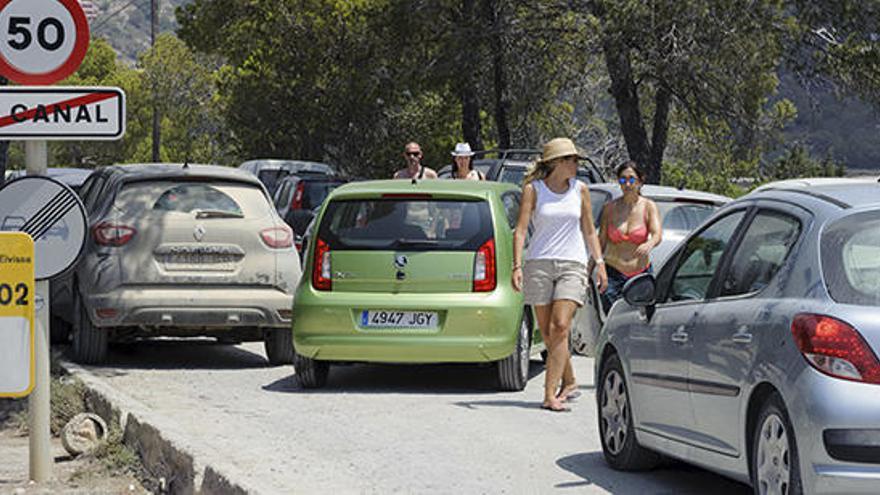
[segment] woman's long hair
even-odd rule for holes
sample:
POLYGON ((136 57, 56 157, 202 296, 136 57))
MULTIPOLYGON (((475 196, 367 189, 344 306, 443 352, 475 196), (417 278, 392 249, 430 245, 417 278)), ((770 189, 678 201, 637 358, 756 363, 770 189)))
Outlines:
POLYGON ((535 180, 542 180, 549 176, 553 169, 550 161, 544 161, 538 160, 531 165, 523 180, 523 186, 535 180))

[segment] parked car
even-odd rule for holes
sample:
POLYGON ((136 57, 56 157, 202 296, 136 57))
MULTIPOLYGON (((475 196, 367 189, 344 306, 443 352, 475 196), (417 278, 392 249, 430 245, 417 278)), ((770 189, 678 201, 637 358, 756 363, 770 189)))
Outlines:
POLYGON ((251 174, 235 169, 208 165, 140 164, 112 166, 97 170, 86 182, 81 191, 88 211, 91 236, 87 240, 85 252, 72 277, 74 296, 70 313, 74 315, 73 358, 82 363, 99 363, 105 359, 108 342, 160 336, 210 336, 226 341, 263 340, 270 363, 281 364, 292 360, 292 336, 289 330, 292 313, 293 294, 301 273, 291 230, 278 216, 260 182, 251 174))
MULTIPOLYGON (((521 186, 524 178, 533 161, 541 156, 541 150, 521 149, 510 149, 506 150, 488 150, 476 152, 474 156, 473 167, 484 175, 486 180, 509 183, 521 186)), ((597 166, 589 159, 583 159, 577 173, 578 179, 588 184, 604 182, 604 176, 597 166)), ((448 165, 441 168, 438 172, 439 178, 449 178, 452 173, 452 166, 448 165)))
MULTIPOLYGON (((50 282, 50 339, 52 344, 62 344, 68 342, 70 335, 70 323, 63 317, 63 311, 69 307, 72 300, 72 295, 70 291, 70 284, 58 283, 59 277, 54 277, 50 282)), ((50 167, 45 175, 64 184, 78 193, 84 182, 93 171, 90 169, 74 168, 50 167)), ((67 238, 68 227, 62 223, 47 231, 48 236, 56 235, 67 238)), ((21 222, 17 225, 11 225, 16 219, 6 218, 1 226, 0 230, 16 230, 25 223, 23 218, 17 220, 21 222)), ((7 173, 6 180, 9 181, 26 176, 26 170, 14 170, 7 173)))
MULTIPOLYGON (((719 208, 732 199, 724 196, 699 191, 652 185, 644 185, 641 191, 642 195, 654 201, 661 216, 662 234, 662 242, 652 250, 651 257, 652 266, 655 270, 662 266, 667 257, 683 238, 719 208)), ((575 315, 572 327, 572 349, 579 354, 593 355, 597 335, 606 318, 598 290, 591 278, 588 300, 584 307, 580 308, 575 315)), ((619 185, 615 183, 603 183, 589 185, 594 220, 597 228, 605 205, 623 195, 619 185)))
POLYGON ((283 178, 289 175, 299 175, 301 176, 309 174, 324 175, 335 175, 334 169, 328 165, 323 163, 297 160, 267 159, 248 160, 239 165, 240 169, 248 171, 258 177, 260 181, 264 184, 269 193, 270 197, 274 197, 280 182, 283 178))
POLYGON ((624 299, 614 305, 600 335, 596 368, 600 436, 606 461, 612 467, 625 470, 651 467, 660 454, 681 459, 752 485, 756 493, 877 493, 880 482, 880 215, 880 183, 846 179, 773 183, 726 205, 681 243, 655 277, 646 273, 631 280, 624 289, 624 299))
POLYGON ((307 227, 314 217, 317 209, 332 190, 348 181, 340 177, 317 174, 309 174, 307 175, 289 175, 280 181, 274 199, 275 207, 281 217, 294 231, 296 250, 301 251, 304 235, 307 227))
POLYGON ((512 234, 519 208, 520 190, 512 185, 491 182, 407 181, 351 182, 332 191, 317 217, 315 238, 307 245, 305 271, 308 275, 296 290, 294 330, 296 378, 303 387, 324 387, 331 364, 350 362, 412 363, 443 363, 456 362, 491 363, 496 367, 500 389, 521 390, 527 382, 530 355, 544 349, 531 309, 524 306, 522 294, 512 289, 512 234))

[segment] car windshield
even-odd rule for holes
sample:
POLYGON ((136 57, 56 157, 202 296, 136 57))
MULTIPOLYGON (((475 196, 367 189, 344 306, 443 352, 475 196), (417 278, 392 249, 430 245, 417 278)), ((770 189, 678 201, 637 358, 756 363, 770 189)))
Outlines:
MULTIPOLYGON (((498 181, 518 185, 522 185, 523 181, 528 169, 522 166, 503 166, 498 177, 498 181)), ((577 171, 577 179, 587 184, 596 182, 591 172, 580 167, 577 171)))
POLYGON ((475 250, 493 235, 492 219, 488 203, 484 201, 404 199, 336 200, 328 205, 319 230, 319 237, 335 250, 382 249, 404 249, 408 251, 453 250, 475 250))
POLYGON ((839 303, 872 306, 880 306, 880 209, 851 215, 833 224, 824 231, 821 242, 823 271, 826 285, 832 298, 839 303))

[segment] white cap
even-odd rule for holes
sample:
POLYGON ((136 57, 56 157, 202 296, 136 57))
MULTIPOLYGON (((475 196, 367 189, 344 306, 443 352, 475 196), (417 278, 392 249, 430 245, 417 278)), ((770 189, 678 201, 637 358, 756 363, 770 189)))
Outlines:
POLYGON ((453 152, 451 152, 452 156, 472 156, 475 154, 471 149, 470 145, 467 143, 457 143, 453 152))

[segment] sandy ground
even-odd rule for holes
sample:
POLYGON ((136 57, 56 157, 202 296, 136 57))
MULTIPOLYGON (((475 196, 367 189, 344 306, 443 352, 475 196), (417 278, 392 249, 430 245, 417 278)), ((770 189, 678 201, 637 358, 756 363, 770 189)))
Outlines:
POLYGON ((100 462, 90 458, 83 457, 72 459, 63 448, 59 439, 52 438, 52 454, 55 461, 51 481, 44 484, 29 483, 29 440, 27 436, 21 436, 17 430, 8 426, 4 427, 0 426, 0 495, 31 495, 35 494, 88 495, 149 494, 137 480, 130 476, 108 476, 100 462))

